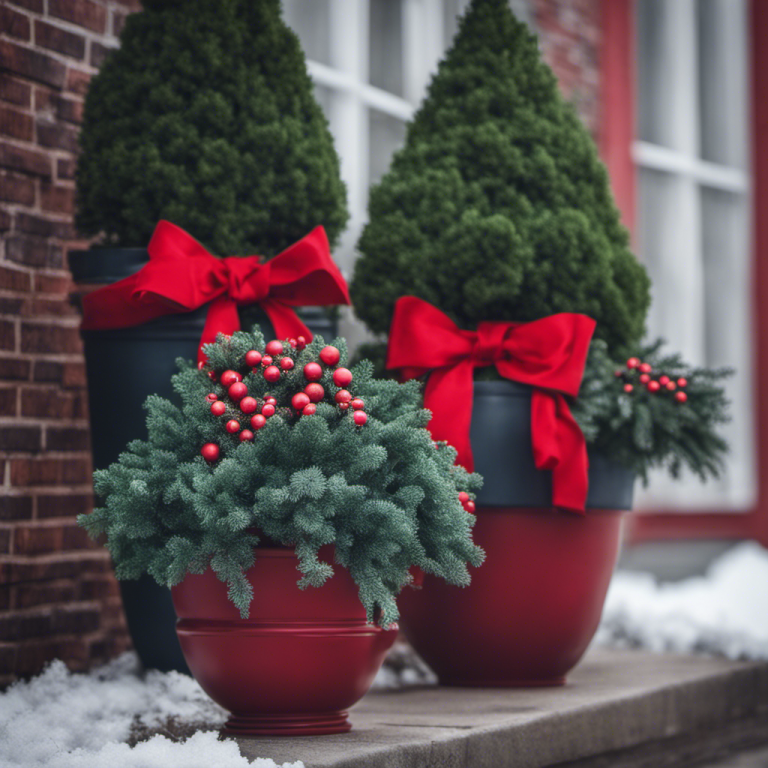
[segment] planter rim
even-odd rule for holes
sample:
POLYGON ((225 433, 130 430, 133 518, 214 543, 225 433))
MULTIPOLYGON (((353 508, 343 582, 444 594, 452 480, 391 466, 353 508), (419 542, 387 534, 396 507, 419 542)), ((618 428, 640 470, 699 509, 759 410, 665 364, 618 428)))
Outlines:
POLYGON ((530 397, 533 390, 533 386, 509 380, 501 380, 497 381, 474 381, 474 394, 479 395, 492 395, 510 397, 530 397))
POLYGON ((149 259, 148 251, 144 248, 126 248, 110 246, 95 246, 87 250, 73 250, 69 252, 68 259, 69 267, 75 282, 92 283, 112 283, 132 275, 145 265, 149 259))

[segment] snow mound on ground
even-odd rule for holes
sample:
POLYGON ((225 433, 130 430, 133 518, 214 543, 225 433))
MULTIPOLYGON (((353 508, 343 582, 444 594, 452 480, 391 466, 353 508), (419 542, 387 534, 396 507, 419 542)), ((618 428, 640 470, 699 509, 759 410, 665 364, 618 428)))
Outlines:
POLYGON ((642 647, 657 651, 709 653, 735 659, 768 659, 768 552, 756 543, 750 542, 735 546, 711 564, 705 576, 672 583, 659 584, 651 574, 617 571, 608 592, 601 626, 596 638, 596 644, 642 647))
MULTIPOLYGON (((184 742, 176 742, 160 734, 133 746, 126 743, 135 733, 160 728, 170 720, 176 725, 214 729, 222 725, 228 714, 212 702, 193 679, 175 672, 164 673, 152 671, 140 677, 137 657, 129 653, 101 668, 86 674, 71 674, 62 661, 53 661, 42 674, 30 681, 17 683, 0 695, 0 766, 6 768, 141 768, 278 768, 272 760, 261 759, 251 762, 241 756, 236 741, 219 741, 215 730, 197 732, 184 742)), ((303 763, 298 762, 282 768, 303 768, 303 763)))

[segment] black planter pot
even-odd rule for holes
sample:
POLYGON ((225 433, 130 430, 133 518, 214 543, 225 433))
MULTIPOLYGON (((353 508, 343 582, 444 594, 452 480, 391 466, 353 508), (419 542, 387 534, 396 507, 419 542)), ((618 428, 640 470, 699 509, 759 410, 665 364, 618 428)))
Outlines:
MULTIPOLYGON (((191 313, 164 317, 127 329, 82 332, 88 382, 91 433, 94 469, 105 468, 115 461, 130 440, 147 438, 143 404, 148 396, 154 393, 171 400, 177 400, 170 379, 177 370, 175 361, 178 357, 195 360, 207 313, 206 305, 191 313)), ((138 580, 119 582, 127 623, 136 650, 145 667, 188 672, 176 635, 175 618, 169 589, 159 586, 151 577, 145 576, 138 580)), ((75 282, 83 286, 110 284, 134 274, 149 260, 146 249, 124 248, 95 248, 90 250, 69 252, 69 264, 75 282)), ((329 340, 336 336, 336 322, 321 308, 308 308, 300 311, 303 320, 313 332, 329 340)), ((267 340, 273 339, 274 331, 266 316, 255 308, 249 308, 248 314, 259 324, 267 340)))
MULTIPOLYGON (((474 383, 474 399, 470 436, 476 471, 484 476, 484 485, 476 500, 477 507, 552 507, 551 472, 537 469, 534 463, 531 438, 531 387, 511 381, 479 381, 474 383)), ((589 490, 586 508, 593 509, 628 510, 632 508, 634 473, 602 456, 589 453, 589 490)))

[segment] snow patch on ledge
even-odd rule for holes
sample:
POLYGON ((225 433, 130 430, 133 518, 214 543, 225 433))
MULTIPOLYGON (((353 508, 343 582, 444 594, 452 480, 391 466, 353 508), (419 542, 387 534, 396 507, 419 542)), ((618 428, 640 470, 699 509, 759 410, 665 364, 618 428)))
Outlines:
POLYGON ((651 574, 618 571, 614 576, 608 592, 601 625, 595 640, 595 644, 645 648, 659 652, 704 653, 735 659, 768 659, 768 552, 756 543, 748 542, 733 547, 713 562, 704 576, 678 582, 659 584, 651 574))
MULTIPOLYGON (((39 676, 28 682, 16 683, 0 696, 0 766, 6 768, 170 768, 279 768, 271 759, 260 759, 250 762, 240 754, 237 743, 232 740, 219 741, 216 729, 226 720, 226 712, 211 701, 193 679, 175 672, 165 673, 152 671, 140 676, 136 655, 129 653, 101 668, 86 674, 70 673, 62 661, 55 661, 39 676), (190 736, 184 741, 174 741, 180 734, 190 736), (137 741, 154 733, 148 740, 137 741), (162 735, 164 730, 174 738, 162 735)), ((304 768, 303 762, 284 764, 281 768, 304 768)))

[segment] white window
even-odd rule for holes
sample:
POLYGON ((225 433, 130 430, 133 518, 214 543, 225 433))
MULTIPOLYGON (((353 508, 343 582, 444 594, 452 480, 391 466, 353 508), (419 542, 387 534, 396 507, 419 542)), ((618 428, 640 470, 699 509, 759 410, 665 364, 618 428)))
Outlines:
POLYGON ((656 510, 687 509, 719 511, 747 509, 754 504, 756 490, 752 378, 750 180, 747 0, 636 0, 637 101, 637 139, 632 146, 639 184, 636 244, 652 279, 652 303, 648 324, 649 337, 662 336, 691 363, 709 366, 733 366, 738 374, 727 384, 734 420, 723 429, 732 449, 723 480, 704 484, 689 476, 677 483, 657 474, 648 490, 642 493, 638 506, 656 510))

